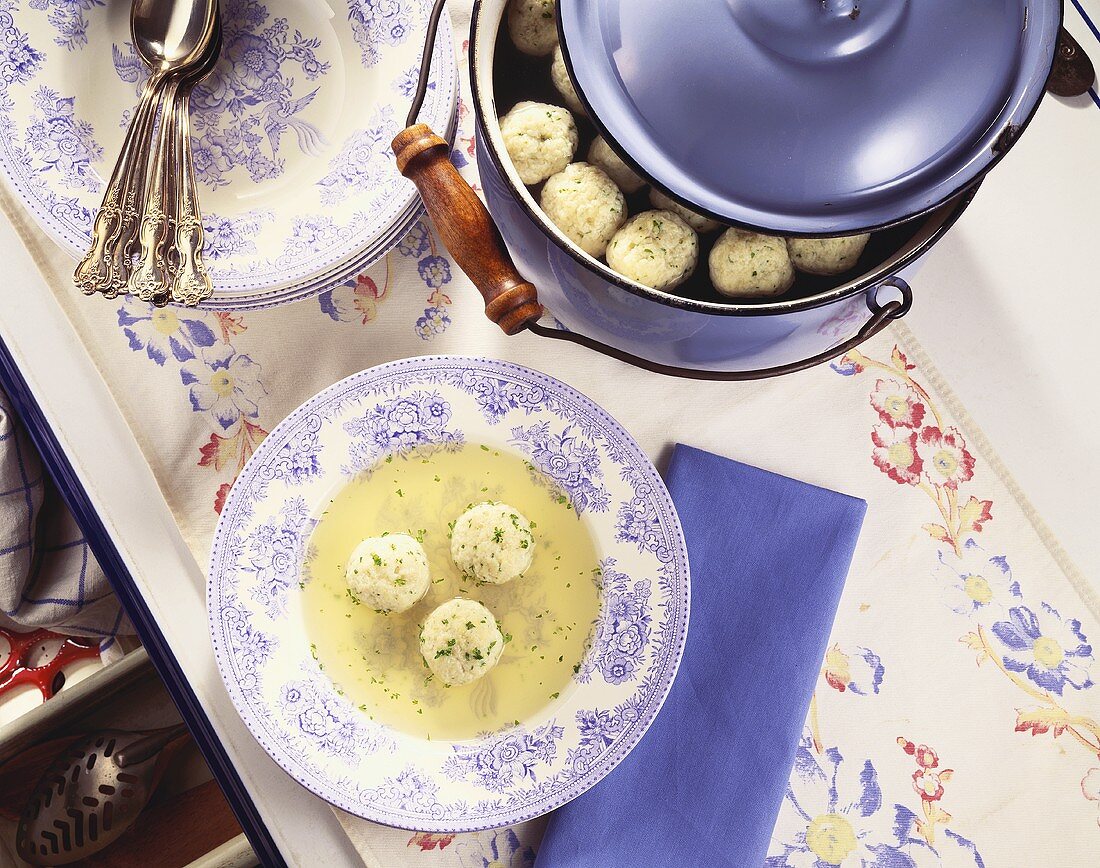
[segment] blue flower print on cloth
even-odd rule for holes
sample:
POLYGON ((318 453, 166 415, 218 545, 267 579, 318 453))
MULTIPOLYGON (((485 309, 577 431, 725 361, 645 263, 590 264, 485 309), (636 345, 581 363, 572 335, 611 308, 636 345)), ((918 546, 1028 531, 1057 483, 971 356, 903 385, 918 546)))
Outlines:
POLYGON ((863 647, 857 647, 849 653, 834 643, 826 652, 822 673, 829 686, 842 693, 847 692, 862 696, 879 693, 885 674, 885 668, 879 656, 871 650, 863 647))
POLYGON ((1092 648, 1082 631, 1080 621, 1063 617, 1047 603, 1043 603, 1035 610, 1022 605, 1009 609, 1007 620, 995 622, 991 630, 1002 645, 1003 663, 1010 672, 1024 673, 1028 679, 1038 686, 1060 696, 1067 686, 1079 690, 1091 687, 1090 667, 1094 661, 1092 648))
POLYGON ((523 844, 515 832, 510 827, 493 831, 466 836, 461 843, 456 844, 455 849, 461 868, 531 868, 535 865, 536 851, 532 846, 523 844))
POLYGON ((846 760, 834 746, 819 756, 812 751, 812 742, 807 735, 797 751, 794 767, 776 826, 779 837, 773 838, 765 868, 924 868, 934 866, 957 868, 985 868, 972 842, 946 829, 939 830, 933 846, 917 835, 916 815, 902 804, 885 804, 877 770, 870 760, 846 760))
POLYGON ((938 555, 939 563, 935 573, 945 584, 944 599, 949 608, 958 614, 988 619, 991 615, 1001 619, 1011 606, 1018 604, 1021 597, 1020 585, 1013 578, 1011 569, 1005 556, 990 554, 970 538, 962 548, 961 557, 955 556, 954 552, 940 551, 938 555))
POLYGON ((451 318, 444 307, 434 306, 425 309, 423 316, 417 319, 415 326, 416 332, 422 339, 427 340, 436 335, 443 333, 451 323, 451 318))
POLYGON ((444 256, 433 255, 421 259, 418 264, 418 271, 421 278, 429 288, 438 288, 450 282, 451 278, 450 263, 444 256))
POLYGON ((419 220, 405 237, 398 244, 396 249, 399 254, 406 257, 419 257, 431 248, 430 230, 425 220, 419 220))
POLYGON ((267 394, 266 388, 260 380, 260 367, 247 355, 237 354, 214 368, 198 360, 185 362, 181 368, 180 374, 183 384, 189 386, 189 395, 192 408, 195 412, 209 412, 223 429, 228 429, 243 416, 254 419, 259 415, 258 400, 267 394))
POLYGON ((233 348, 221 340, 201 314, 188 312, 181 308, 159 308, 128 296, 117 311, 118 323, 129 342, 130 348, 136 352, 142 351, 157 364, 163 366, 169 357, 181 363, 198 359, 204 364, 214 369, 227 367, 233 348))

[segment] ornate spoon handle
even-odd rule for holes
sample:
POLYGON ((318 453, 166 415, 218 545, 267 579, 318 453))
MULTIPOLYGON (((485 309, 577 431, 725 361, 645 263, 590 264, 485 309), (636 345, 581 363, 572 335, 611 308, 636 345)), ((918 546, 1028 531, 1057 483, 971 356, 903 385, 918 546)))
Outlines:
MULTIPOLYGON (((74 283, 81 292, 89 295, 99 291, 108 291, 120 278, 117 272, 120 263, 112 254, 111 248, 121 229, 127 190, 136 162, 140 161, 144 167, 144 158, 148 143, 148 122, 154 114, 163 76, 155 73, 146 80, 141 93, 138 105, 131 119, 122 146, 93 225, 91 246, 74 271, 74 283)), ((120 279, 125 283, 125 274, 120 279)))
POLYGON ((173 174, 177 184, 177 220, 175 237, 178 265, 172 288, 172 300, 192 307, 212 295, 212 284, 203 261, 204 233, 198 199, 190 137, 189 106, 190 94, 198 79, 189 80, 181 90, 176 106, 176 133, 178 140, 177 152, 180 156, 178 170, 173 174))
POLYGON ((143 202, 157 113, 157 100, 149 105, 140 120, 139 143, 132 157, 128 175, 124 180, 120 197, 121 214, 117 229, 108 242, 106 252, 111 261, 110 281, 102 290, 105 296, 113 298, 125 291, 129 277, 136 232, 140 216, 139 206, 143 202))
POLYGON ((160 125, 145 203, 137 233, 137 241, 139 246, 138 263, 129 277, 128 291, 140 299, 159 305, 167 304, 171 285, 171 277, 165 253, 165 242, 170 236, 169 218, 172 207, 168 200, 169 180, 167 176, 173 145, 173 120, 179 81, 171 77, 164 88, 160 125))

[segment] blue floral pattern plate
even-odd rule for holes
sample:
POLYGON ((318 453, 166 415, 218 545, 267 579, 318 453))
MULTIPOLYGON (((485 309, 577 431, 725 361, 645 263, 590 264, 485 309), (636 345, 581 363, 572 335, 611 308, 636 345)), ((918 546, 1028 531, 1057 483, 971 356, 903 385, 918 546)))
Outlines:
MULTIPOLYGON (((335 278, 375 260, 395 244, 414 219, 419 204, 414 186, 396 171, 389 142, 402 126, 415 85, 431 0, 338 0, 330 4, 292 0, 222 0, 223 50, 217 69, 192 94, 194 160, 204 212, 206 257, 216 289, 206 306, 238 308, 265 306, 323 290, 335 278)), ((128 6, 95 0, 0 0, 0 171, 43 229, 78 258, 88 248, 92 222, 147 70, 136 54, 129 35, 128 6)), ((453 129, 457 106, 457 69, 446 19, 432 61, 431 79, 421 119, 445 134, 453 129)))
POLYGON ((337 807, 373 821, 422 831, 459 832, 502 826, 538 816, 572 799, 604 777, 638 742, 667 695, 683 651, 688 622, 689 580, 686 548, 674 506, 655 468, 624 429, 585 396, 549 376, 507 362, 439 355, 398 361, 351 376, 312 398, 278 425, 260 446, 229 492, 215 533, 209 573, 208 609, 218 667, 239 713, 260 744, 296 780, 337 807), (566 491, 595 538, 602 569, 600 610, 585 658, 568 687, 531 718, 471 741, 423 740, 375 722, 345 699, 313 658, 302 615, 302 591, 309 579, 302 569, 308 536, 336 487, 375 462, 416 447, 464 442, 519 452, 566 491))

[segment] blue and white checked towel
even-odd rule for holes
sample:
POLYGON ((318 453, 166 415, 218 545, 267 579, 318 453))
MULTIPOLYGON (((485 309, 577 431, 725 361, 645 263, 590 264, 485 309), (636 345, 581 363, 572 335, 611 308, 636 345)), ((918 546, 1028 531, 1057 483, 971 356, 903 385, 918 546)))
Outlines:
POLYGON ((134 632, 73 517, 55 489, 30 439, 15 415, 7 395, 0 391, 0 625, 20 631, 44 627, 67 634, 100 637, 106 649, 117 634, 134 632))

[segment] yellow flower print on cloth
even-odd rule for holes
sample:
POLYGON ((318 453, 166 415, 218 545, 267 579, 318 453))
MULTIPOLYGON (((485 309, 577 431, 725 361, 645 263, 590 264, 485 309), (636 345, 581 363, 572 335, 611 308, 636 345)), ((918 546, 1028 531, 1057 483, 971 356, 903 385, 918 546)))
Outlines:
MULTIPOLYGON (((871 760, 847 760, 835 746, 816 753, 808 732, 800 743, 765 867, 770 868, 861 868, 868 866, 952 866, 956 868, 975 868, 984 864, 973 842, 953 833, 935 835, 923 808, 920 816, 901 802, 891 802, 884 796, 878 773, 871 760)), ((937 769, 938 759, 931 749, 921 746, 924 765, 918 768, 932 789, 928 804, 936 805, 942 794, 938 786, 950 779, 950 771, 937 769)))
POLYGON ((1020 604, 1021 596, 1019 584, 1013 579, 1011 568, 1004 556, 992 555, 971 539, 961 546, 961 557, 951 552, 940 551, 935 576, 944 583, 944 598, 948 607, 957 614, 984 617, 986 621, 1003 618, 1011 606, 1020 604))

